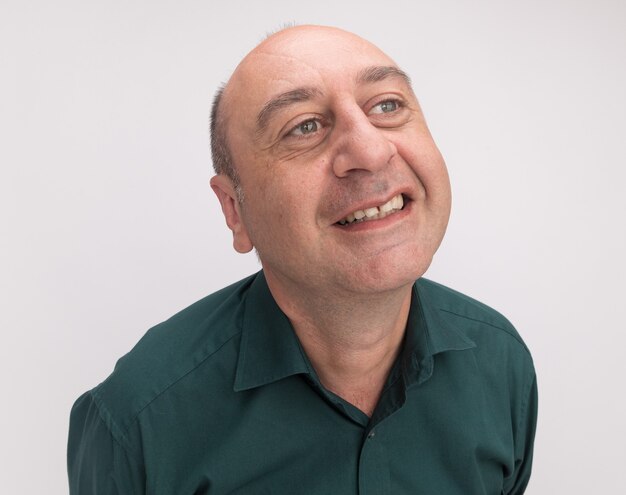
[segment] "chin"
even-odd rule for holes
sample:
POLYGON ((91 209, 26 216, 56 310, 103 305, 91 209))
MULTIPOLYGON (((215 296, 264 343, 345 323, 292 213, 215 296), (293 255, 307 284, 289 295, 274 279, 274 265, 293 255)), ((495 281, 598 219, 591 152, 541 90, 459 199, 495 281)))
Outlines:
POLYGON ((390 291, 411 285, 426 272, 432 261, 432 256, 416 255, 411 256, 405 256, 394 259, 390 259, 387 257, 381 257, 382 259, 362 264, 351 274, 350 278, 352 279, 354 288, 359 292, 372 293, 390 291))

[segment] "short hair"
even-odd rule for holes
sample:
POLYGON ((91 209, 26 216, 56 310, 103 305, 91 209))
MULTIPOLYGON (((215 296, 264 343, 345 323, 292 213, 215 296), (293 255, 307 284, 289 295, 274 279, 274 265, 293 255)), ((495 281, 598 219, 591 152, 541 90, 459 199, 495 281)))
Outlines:
MULTIPOLYGON (((216 174, 225 174, 232 180, 239 202, 242 203, 244 195, 241 186, 240 178, 233 161, 227 138, 227 122, 221 107, 224 94, 227 84, 222 84, 215 93, 212 104, 210 120, 210 142, 213 167, 216 174)), ((298 25, 294 22, 287 22, 274 31, 266 33, 265 39, 269 38, 275 34, 298 25)))
POLYGON ((227 128, 226 119, 222 110, 221 106, 226 85, 224 84, 218 88, 213 99, 211 111, 210 124, 210 142, 213 167, 216 174, 226 174, 232 181, 239 201, 243 202, 243 192, 240 185, 240 179, 237 171, 234 165, 227 139, 227 128))

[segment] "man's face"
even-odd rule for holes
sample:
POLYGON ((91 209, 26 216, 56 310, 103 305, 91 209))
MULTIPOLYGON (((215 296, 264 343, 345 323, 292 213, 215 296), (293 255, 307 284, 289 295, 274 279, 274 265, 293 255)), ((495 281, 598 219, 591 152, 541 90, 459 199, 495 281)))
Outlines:
POLYGON ((235 245, 241 252, 255 246, 267 275, 293 287, 336 292, 374 293, 406 286, 424 273, 443 237, 450 211, 450 186, 444 162, 431 137, 414 94, 394 62, 373 45, 349 33, 330 28, 302 27, 283 31, 265 41, 243 60, 228 85, 222 107, 228 122, 228 141, 244 194, 243 203, 233 204, 240 222, 235 232, 235 245))

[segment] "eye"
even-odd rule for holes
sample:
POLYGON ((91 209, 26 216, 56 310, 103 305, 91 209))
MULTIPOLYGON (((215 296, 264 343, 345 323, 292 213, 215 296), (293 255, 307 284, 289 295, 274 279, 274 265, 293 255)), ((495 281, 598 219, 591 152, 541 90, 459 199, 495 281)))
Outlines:
POLYGON ((372 114, 380 114, 393 112, 399 109, 401 105, 399 101, 395 100, 385 100, 373 106, 369 113, 372 114))
POLYGON ((290 136, 300 137, 315 133, 319 130, 320 124, 317 119, 310 119, 297 124, 289 133, 290 136))

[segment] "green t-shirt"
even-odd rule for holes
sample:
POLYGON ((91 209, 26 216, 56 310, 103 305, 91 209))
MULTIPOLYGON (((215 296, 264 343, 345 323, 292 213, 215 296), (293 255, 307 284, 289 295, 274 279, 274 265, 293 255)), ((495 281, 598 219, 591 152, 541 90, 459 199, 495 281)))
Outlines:
POLYGON ((506 318, 482 304, 424 278, 415 282, 403 348, 390 374, 372 418, 322 386, 288 320, 273 300, 262 272, 212 294, 148 331, 134 349, 117 363, 114 371, 104 382, 78 399, 71 413, 68 453, 70 493, 131 495, 272 494, 332 495, 365 494, 491 495, 523 493, 530 475, 537 403, 536 378, 530 353, 506 318))

